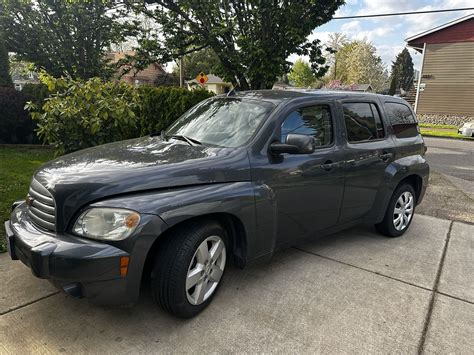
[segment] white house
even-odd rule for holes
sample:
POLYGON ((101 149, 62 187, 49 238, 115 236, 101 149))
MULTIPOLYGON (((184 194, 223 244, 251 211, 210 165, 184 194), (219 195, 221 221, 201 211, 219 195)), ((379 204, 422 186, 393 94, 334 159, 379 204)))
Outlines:
POLYGON ((204 85, 199 84, 196 79, 186 81, 188 89, 192 89, 197 88, 202 86, 208 90, 213 92, 216 94, 222 94, 226 93, 230 91, 232 87, 231 83, 224 82, 221 78, 217 76, 212 74, 207 74, 208 80, 204 85))

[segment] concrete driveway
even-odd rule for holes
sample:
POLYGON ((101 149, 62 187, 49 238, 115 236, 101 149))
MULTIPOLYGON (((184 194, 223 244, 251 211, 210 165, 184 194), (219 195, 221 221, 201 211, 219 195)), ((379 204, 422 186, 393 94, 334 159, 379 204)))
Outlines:
POLYGON ((389 353, 472 353, 474 346, 474 226, 417 214, 409 232, 400 239, 383 238, 370 228, 358 228, 304 244, 276 255, 270 263, 241 270, 229 269, 213 303, 199 317, 183 321, 169 316, 154 305, 146 289, 137 306, 129 309, 114 309, 91 306, 84 300, 77 300, 58 293, 45 281, 35 279, 22 263, 10 261, 7 255, 0 255, 0 314, 0 353, 80 353, 225 352, 246 352, 389 353))

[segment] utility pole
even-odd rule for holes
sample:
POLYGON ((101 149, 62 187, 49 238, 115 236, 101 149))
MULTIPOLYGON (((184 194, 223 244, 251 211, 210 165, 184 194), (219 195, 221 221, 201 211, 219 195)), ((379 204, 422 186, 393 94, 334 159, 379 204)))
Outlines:
POLYGON ((182 56, 179 61, 180 75, 180 80, 179 78, 181 88, 184 87, 184 66, 183 68, 184 63, 183 56, 182 56))
MULTIPOLYGON (((179 78, 180 83, 180 87, 183 88, 184 86, 184 53, 180 58, 179 62, 180 72, 180 80, 179 78)), ((183 23, 181 23, 181 31, 183 31, 183 23)))

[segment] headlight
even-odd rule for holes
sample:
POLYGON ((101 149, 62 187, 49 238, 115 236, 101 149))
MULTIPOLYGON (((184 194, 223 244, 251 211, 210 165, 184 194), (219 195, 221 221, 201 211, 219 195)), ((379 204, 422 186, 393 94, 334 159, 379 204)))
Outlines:
POLYGON ((84 237, 102 240, 113 240, 111 241, 123 240, 132 234, 140 222, 140 215, 136 212, 131 210, 111 208, 91 208, 80 215, 73 228, 73 232, 78 235, 84 237))

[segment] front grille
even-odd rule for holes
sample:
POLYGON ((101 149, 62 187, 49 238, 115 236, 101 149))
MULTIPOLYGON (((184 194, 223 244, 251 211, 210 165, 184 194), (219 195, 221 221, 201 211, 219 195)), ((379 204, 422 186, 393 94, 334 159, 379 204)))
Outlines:
POLYGON ((55 225, 56 219, 56 208, 54 199, 50 192, 42 185, 37 180, 33 179, 31 183, 27 200, 29 206, 28 213, 34 224, 48 230, 55 231, 56 227, 55 225))

